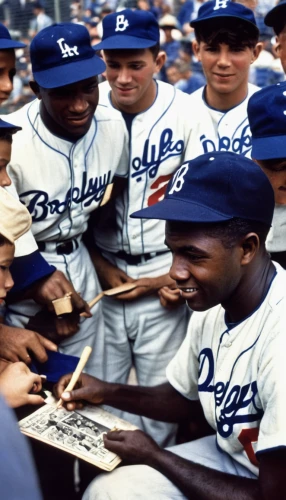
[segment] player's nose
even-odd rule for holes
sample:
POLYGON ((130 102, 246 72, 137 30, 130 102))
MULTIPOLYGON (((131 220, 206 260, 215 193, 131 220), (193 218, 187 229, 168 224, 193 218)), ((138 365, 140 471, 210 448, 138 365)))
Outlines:
POLYGON ((226 50, 221 50, 219 54, 219 55, 217 63, 220 66, 226 67, 230 65, 230 59, 229 52, 226 50))
POLYGON ((174 253, 173 255, 173 259, 171 267, 169 273, 170 277, 174 280, 179 284, 183 282, 186 282, 190 277, 191 276, 188 268, 186 260, 181 256, 174 253))
POLYGON ((84 97, 85 96, 78 95, 76 96, 74 96, 71 102, 70 106, 70 110, 75 113, 80 114, 84 113, 88 108, 89 106, 89 104, 84 97))
POLYGON ((0 87, 2 92, 6 94, 10 94, 12 92, 13 88, 13 81, 9 75, 10 74, 3 74, 0 80, 0 87))
POLYGON ((117 79, 118 81, 119 82, 123 84, 128 83, 132 80, 130 72, 127 68, 123 68, 119 71, 117 79))

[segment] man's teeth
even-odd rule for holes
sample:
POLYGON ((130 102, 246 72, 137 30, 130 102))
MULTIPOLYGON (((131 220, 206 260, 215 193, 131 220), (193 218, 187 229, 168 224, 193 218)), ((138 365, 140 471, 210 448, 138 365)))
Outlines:
POLYGON ((188 288, 183 290, 185 291, 183 292, 187 293, 191 293, 197 291, 197 288, 188 288))

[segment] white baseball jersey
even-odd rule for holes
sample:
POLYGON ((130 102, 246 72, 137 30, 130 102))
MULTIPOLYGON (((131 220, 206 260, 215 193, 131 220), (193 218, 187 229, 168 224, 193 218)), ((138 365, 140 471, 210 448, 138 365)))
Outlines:
MULTIPOLYGON (((124 196, 116 201, 117 221, 117 231, 100 232, 96 233, 96 240, 98 245, 105 250, 115 252, 123 250, 132 255, 168 250, 164 244, 165 232, 165 221, 130 219, 130 213, 155 203, 163 199, 167 183, 177 169, 191 154, 192 124, 190 120, 191 111, 189 96, 176 89, 172 86, 157 80, 157 96, 151 107, 135 116, 132 123, 130 139, 129 180, 128 189, 124 192, 124 196)), ((107 81, 99 85, 100 93, 100 103, 112 107, 110 99, 110 88, 107 81)))
POLYGON ((247 109, 248 101, 252 94, 261 89, 258 87, 248 83, 248 95, 241 103, 227 111, 220 111, 213 108, 208 105, 204 97, 205 87, 199 89, 190 95, 190 119, 193 124, 192 139, 193 151, 192 158, 208 152, 217 151, 227 151, 244 155, 250 158, 252 144, 251 133, 248 120, 247 109))
MULTIPOLYGON (((166 249, 164 242, 165 222, 148 219, 131 219, 130 214, 135 211, 151 205, 163 199, 167 184, 173 174, 184 161, 214 150, 223 150, 250 155, 251 147, 251 136, 247 114, 247 106, 248 98, 260 88, 249 84, 247 98, 237 106, 226 112, 220 112, 209 107, 203 98, 204 87, 189 96, 175 89, 171 85, 157 81, 157 99, 150 108, 136 116, 132 122, 130 142, 129 187, 122 198, 117 200, 116 208, 117 212, 117 232, 111 229, 104 233, 96 232, 96 242, 102 249, 113 252, 123 250, 130 254, 139 254, 162 251, 166 249)), ((110 98, 110 88, 108 82, 100 83, 100 102, 108 106, 112 106, 110 98)))
POLYGON ((40 100, 35 100, 19 110, 7 116, 11 122, 24 128, 14 137, 9 173, 21 200, 28 208, 33 218, 32 231, 37 241, 61 241, 81 236, 86 229, 90 212, 97 208, 101 201, 107 185, 111 183, 114 175, 123 176, 127 174, 127 165, 125 143, 125 130, 117 114, 111 110, 98 106, 89 130, 82 138, 74 143, 54 135, 45 127, 40 116, 40 100))
POLYGON ((216 432, 218 446, 254 474, 258 475, 258 457, 260 452, 286 446, 286 431, 285 418, 286 404, 285 381, 286 372, 285 359, 286 337, 285 338, 286 272, 277 263, 277 272, 265 298, 257 309, 243 321, 233 324, 226 324, 224 309, 219 305, 203 313, 193 313, 187 335, 180 349, 167 368, 167 377, 172 386, 184 396, 192 400, 200 400, 207 420, 216 432))
MULTIPOLYGON (((45 250, 43 255, 48 262, 64 273, 85 300, 89 301, 101 291, 95 271, 85 246, 80 242, 82 234, 86 229, 90 212, 99 206, 107 186, 112 182, 114 175, 127 175, 127 145, 125 128, 115 111, 98 107, 88 132, 80 139, 75 142, 71 142, 52 134, 43 123, 39 111, 40 101, 36 100, 9 116, 10 121, 24 128, 15 136, 9 172, 20 198, 28 208, 33 218, 32 231, 36 240, 45 242, 45 250), (61 242, 72 239, 77 239, 79 247, 69 254, 57 254, 55 242, 61 242)), ((93 309, 93 318, 81 319, 79 333, 61 342, 60 350, 68 354, 79 355, 85 345, 90 345, 93 349, 86 368, 87 372, 104 379, 107 351, 104 338, 104 324, 100 302, 93 309)), ((26 300, 9 306, 6 316, 6 323, 18 326, 25 326, 27 321, 42 308, 32 300, 26 300)))
POLYGON ((275 208, 272 222, 272 226, 267 236, 266 247, 269 252, 282 252, 286 251, 286 205, 275 204, 275 208))

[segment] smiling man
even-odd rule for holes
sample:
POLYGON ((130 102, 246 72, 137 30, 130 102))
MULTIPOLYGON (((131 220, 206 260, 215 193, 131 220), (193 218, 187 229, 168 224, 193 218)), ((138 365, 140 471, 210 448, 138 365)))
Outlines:
POLYGON ((286 273, 277 263, 275 267, 265 249, 265 239, 271 223, 274 206, 274 194, 269 181, 258 165, 241 155, 221 152, 203 155, 182 165, 169 183, 165 200, 138 212, 133 216, 166 220, 166 243, 174 255, 170 273, 188 304, 194 310, 186 338, 167 368, 168 383, 154 387, 133 387, 108 383, 83 375, 76 389, 69 393, 63 392, 72 375, 63 376, 55 390, 71 411, 84 400, 97 404, 102 403, 171 422, 205 417, 216 434, 164 450, 141 431, 113 431, 104 436, 105 446, 132 464, 145 464, 122 467, 108 475, 99 475, 84 494, 84 500, 118 500, 123 497, 141 499, 212 499, 253 500, 274 498, 281 500, 285 498, 286 430, 284 414, 286 399, 284 386, 285 374, 285 293, 286 273))
POLYGON ((251 136, 247 116, 247 103, 250 96, 259 89, 248 82, 250 65, 256 60, 262 47, 257 43, 259 33, 254 16, 252 11, 239 3, 225 0, 211 0, 203 4, 199 9, 198 16, 191 24, 194 29, 196 38, 193 43, 193 50, 196 57, 201 62, 206 79, 207 85, 190 95, 190 119, 193 124, 192 145, 193 143, 192 158, 204 153, 215 151, 228 151, 246 155, 251 158, 251 136))
MULTIPOLYGON (((14 144, 9 172, 21 200, 28 207, 33 219, 32 232, 45 259, 66 275, 82 298, 89 301, 100 292, 98 281, 87 251, 81 240, 91 212, 100 206, 107 185, 111 184, 115 175, 123 177, 126 173, 125 144, 125 130, 116 113, 98 106, 98 76, 105 68, 104 62, 96 55, 91 47, 88 31, 83 26, 70 23, 52 25, 43 30, 33 39, 30 49, 34 81, 29 84, 38 98, 9 116, 11 122, 21 126, 22 130, 14 144)), ((64 328, 58 340, 61 350, 69 354, 80 355, 85 344, 94 348, 86 369, 91 373, 104 375, 105 361, 104 329, 101 308, 99 303, 94 309, 92 318, 81 319, 79 332, 70 337, 64 328)), ((29 299, 9 306, 7 321, 16 326, 24 326, 41 308, 29 299)))

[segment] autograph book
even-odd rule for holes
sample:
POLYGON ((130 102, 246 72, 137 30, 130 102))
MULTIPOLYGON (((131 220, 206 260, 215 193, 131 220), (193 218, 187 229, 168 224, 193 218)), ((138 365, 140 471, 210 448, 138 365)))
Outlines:
POLYGON ((68 411, 61 407, 58 410, 52 396, 45 400, 47 404, 19 422, 20 429, 22 433, 71 454, 96 466, 97 467, 106 471, 111 471, 121 462, 121 458, 117 455, 109 451, 104 447, 103 434, 112 429, 135 430, 137 427, 111 414, 99 406, 86 405, 83 409, 74 411, 68 411))

